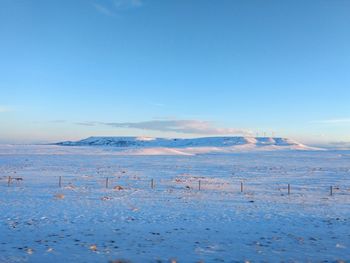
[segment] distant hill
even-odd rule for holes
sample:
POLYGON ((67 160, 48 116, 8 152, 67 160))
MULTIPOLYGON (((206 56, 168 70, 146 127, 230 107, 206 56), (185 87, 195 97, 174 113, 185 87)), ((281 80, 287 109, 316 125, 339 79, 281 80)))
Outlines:
POLYGON ((260 151, 265 150, 269 151, 278 150, 320 150, 322 149, 307 146, 290 139, 277 137, 249 137, 237 136, 235 137, 209 137, 185 139, 186 138, 162 138, 140 137, 91 137, 78 141, 68 141, 56 143, 55 145, 68 146, 88 146, 111 147, 120 149, 124 154, 157 155, 165 154, 170 155, 177 155, 181 154, 186 155, 210 153, 227 153, 241 151, 260 151))

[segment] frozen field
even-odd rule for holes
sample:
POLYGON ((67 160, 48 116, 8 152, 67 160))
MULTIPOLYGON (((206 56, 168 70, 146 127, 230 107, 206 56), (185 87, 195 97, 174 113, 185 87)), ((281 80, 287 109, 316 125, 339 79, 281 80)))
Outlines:
POLYGON ((112 151, 94 148, 46 146, 0 146, 0 262, 116 262, 122 259, 128 262, 214 262, 350 262, 350 152, 312 151, 288 151, 186 156, 118 156, 112 151), (12 180, 8 186, 8 176, 24 179, 22 181, 12 180), (59 188, 59 176, 62 176, 62 184, 59 188), (330 195, 330 186, 333 186, 333 196, 330 195), (288 183, 292 188, 288 196, 288 183), (109 178, 107 190, 105 177, 109 178), (152 178, 155 185, 151 187, 152 178))

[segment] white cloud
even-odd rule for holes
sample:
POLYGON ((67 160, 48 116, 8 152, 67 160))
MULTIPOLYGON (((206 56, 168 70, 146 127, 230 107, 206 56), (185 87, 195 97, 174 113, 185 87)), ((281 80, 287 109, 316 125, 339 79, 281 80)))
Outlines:
POLYGON ((212 122, 196 120, 150 120, 152 121, 134 122, 90 122, 78 123, 76 124, 90 126, 101 125, 105 125, 110 126, 116 128, 124 128, 137 129, 157 131, 166 132, 173 132, 187 134, 215 135, 222 135, 251 134, 251 132, 242 129, 232 128, 223 128, 215 127, 212 122))
POLYGON ((12 110, 12 109, 6 106, 0 106, 0 113, 11 112, 12 110))
POLYGON ((95 126, 101 123, 95 122, 77 122, 74 124, 85 126, 95 126))
POLYGON ((93 4, 96 10, 101 13, 105 15, 112 16, 116 15, 119 11, 129 9, 141 7, 143 4, 141 0, 110 0, 101 4, 101 2, 93 4))
POLYGON ((115 7, 118 9, 122 9, 133 8, 142 6, 142 1, 140 0, 114 0, 113 2, 115 7))
POLYGON ((312 123, 334 124, 341 124, 350 123, 350 118, 340 118, 338 119, 333 119, 323 120, 313 121, 312 123))
POLYGON ((109 8, 99 4, 97 4, 95 2, 94 6, 98 12, 99 12, 105 15, 111 16, 113 15, 113 11, 109 8))

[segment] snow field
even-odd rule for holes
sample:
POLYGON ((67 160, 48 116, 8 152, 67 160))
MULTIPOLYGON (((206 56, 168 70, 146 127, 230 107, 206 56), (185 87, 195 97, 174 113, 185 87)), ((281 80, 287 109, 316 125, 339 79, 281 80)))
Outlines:
POLYGON ((67 147, 59 152, 43 152, 35 148, 24 152, 13 151, 8 154, 0 151, 0 262, 108 262, 123 259, 133 262, 168 262, 174 258, 179 262, 242 262, 246 260, 254 262, 294 262, 347 261, 350 256, 350 156, 348 152, 272 152, 187 156, 119 156, 97 153, 93 150, 83 154, 67 147), (23 178, 21 182, 7 185, 8 175, 23 178), (58 177, 62 175, 62 188, 58 186, 58 177), (329 186, 334 186, 334 194, 330 197, 329 186), (109 177, 109 188, 106 190, 105 177, 109 177), (287 184, 291 184, 291 195, 287 194, 287 184), (244 192, 240 192, 240 182, 244 183, 244 192), (155 183, 155 188, 151 189, 151 178, 155 183), (200 179, 202 190, 197 190, 200 179))

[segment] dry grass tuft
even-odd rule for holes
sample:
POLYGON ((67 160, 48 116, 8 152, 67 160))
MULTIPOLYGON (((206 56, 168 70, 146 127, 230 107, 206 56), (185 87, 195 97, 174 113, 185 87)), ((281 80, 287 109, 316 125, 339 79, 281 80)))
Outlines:
POLYGON ((54 197, 57 199, 64 199, 65 197, 65 195, 63 194, 56 194, 54 197))

